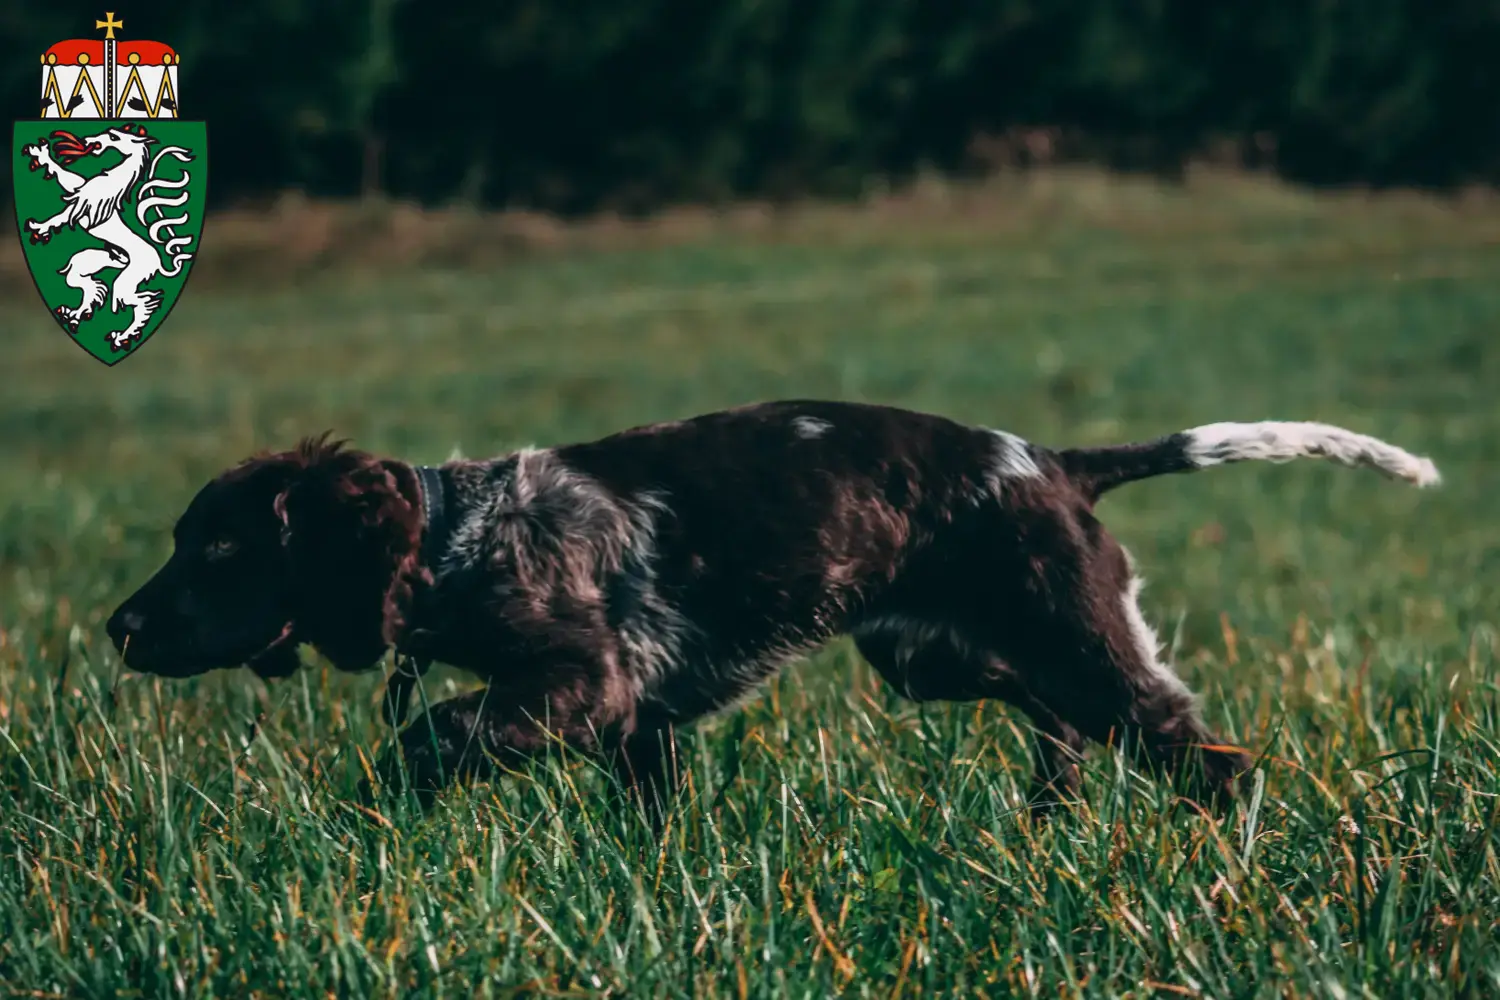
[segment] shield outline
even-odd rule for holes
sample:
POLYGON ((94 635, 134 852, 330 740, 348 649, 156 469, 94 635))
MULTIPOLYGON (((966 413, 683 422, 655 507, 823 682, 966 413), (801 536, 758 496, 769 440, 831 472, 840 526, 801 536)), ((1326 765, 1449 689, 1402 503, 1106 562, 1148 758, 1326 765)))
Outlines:
MULTIPOLYGON (((134 345, 123 351, 101 356, 81 341, 79 334, 68 330, 58 318, 43 289, 28 249, 27 233, 21 205, 22 175, 30 176, 29 161, 20 150, 32 140, 23 138, 29 129, 38 126, 47 137, 67 119, 18 119, 13 121, 12 144, 12 197, 17 236, 29 276, 48 314, 79 349, 110 368, 137 354, 160 330, 185 292, 193 267, 198 261, 207 219, 209 139, 207 122, 203 120, 167 118, 159 119, 75 119, 75 125, 85 122, 100 129, 133 125, 151 126, 159 122, 198 126, 202 139, 193 148, 193 163, 202 165, 202 173, 192 185, 201 207, 192 259, 186 262, 175 295, 159 309, 134 345)), ((107 301, 95 315, 118 315, 107 310, 107 301)))

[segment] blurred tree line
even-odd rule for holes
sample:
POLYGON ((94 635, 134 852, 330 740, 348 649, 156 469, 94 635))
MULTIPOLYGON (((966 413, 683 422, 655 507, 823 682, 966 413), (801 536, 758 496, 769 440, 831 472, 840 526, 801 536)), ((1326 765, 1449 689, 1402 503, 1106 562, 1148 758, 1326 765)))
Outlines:
MULTIPOLYGON (((121 38, 162 40, 181 52, 182 114, 208 120, 213 162, 212 201, 242 200, 295 186, 317 196, 380 192, 430 203, 456 200, 573 212, 608 206, 630 210, 673 200, 856 191, 872 177, 900 178, 923 165, 947 171, 971 170, 988 155, 1083 157, 1120 168, 1172 172, 1210 147, 1302 182, 1442 185, 1500 179, 1500 0, 988 0, 507 0, 435 3, 412 0, 264 0, 254 3, 123 4, 121 38)), ((36 113, 39 52, 63 37, 100 37, 84 7, 24 0, 0 0, 0 81, 14 118, 36 113)))

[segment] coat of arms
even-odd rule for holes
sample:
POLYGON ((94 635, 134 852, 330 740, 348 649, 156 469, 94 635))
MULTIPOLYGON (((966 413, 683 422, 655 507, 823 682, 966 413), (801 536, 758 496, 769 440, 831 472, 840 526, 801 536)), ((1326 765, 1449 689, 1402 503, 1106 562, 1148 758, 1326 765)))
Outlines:
POLYGON ((206 122, 179 120, 178 52, 161 42, 116 40, 115 31, 125 26, 110 12, 95 25, 106 33, 104 39, 70 39, 54 44, 41 54, 40 118, 15 122, 12 149, 15 206, 22 248, 42 299, 66 333, 97 359, 111 365, 128 356, 158 329, 181 293, 199 247, 206 190, 206 122))

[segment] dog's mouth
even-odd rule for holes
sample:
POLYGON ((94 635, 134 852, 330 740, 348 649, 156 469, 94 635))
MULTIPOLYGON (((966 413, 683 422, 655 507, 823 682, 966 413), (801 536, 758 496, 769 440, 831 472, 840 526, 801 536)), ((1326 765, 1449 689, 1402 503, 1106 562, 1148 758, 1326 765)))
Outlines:
POLYGON ((278 636, 260 652, 247 660, 246 665, 261 678, 288 677, 301 665, 297 653, 295 622, 288 621, 278 636))
POLYGON ((226 669, 243 665, 250 667, 262 676, 287 676, 297 667, 295 623, 288 620, 269 643, 259 642, 240 644, 240 651, 249 646, 250 652, 232 652, 225 655, 206 655, 201 646, 190 637, 167 643, 142 643, 138 637, 128 638, 120 658, 129 671, 175 678, 190 678, 218 669, 226 669))

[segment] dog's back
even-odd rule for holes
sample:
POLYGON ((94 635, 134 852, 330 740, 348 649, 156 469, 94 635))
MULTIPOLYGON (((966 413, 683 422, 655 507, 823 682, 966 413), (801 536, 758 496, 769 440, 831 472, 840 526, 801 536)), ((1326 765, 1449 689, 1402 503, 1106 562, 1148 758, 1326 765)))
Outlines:
POLYGON ((640 427, 553 451, 557 461, 598 483, 652 526, 610 589, 613 616, 629 634, 631 612, 658 604, 673 608, 671 642, 639 644, 660 662, 642 664, 652 683, 686 717, 733 699, 789 659, 880 613, 888 593, 918 582, 907 578, 936 540, 950 538, 935 559, 961 577, 962 533, 979 530, 982 515, 1011 489, 1058 489, 1041 471, 1050 458, 1009 435, 965 426, 946 418, 876 405, 792 400, 755 405, 679 421, 640 427), (695 675, 679 692, 666 692, 678 672, 695 675), (664 661, 662 645, 676 654, 664 661))

